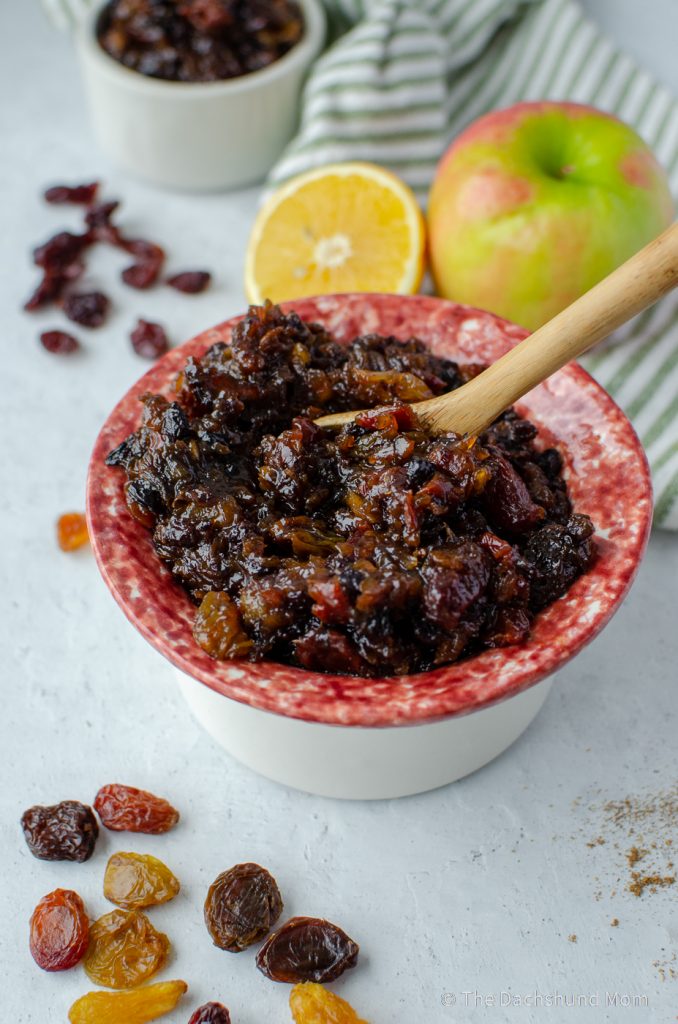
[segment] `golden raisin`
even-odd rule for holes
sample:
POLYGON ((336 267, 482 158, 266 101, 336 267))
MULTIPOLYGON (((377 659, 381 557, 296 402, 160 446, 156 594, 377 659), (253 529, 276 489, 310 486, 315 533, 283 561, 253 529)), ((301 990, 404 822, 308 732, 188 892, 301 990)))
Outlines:
POLYGON ((193 632, 196 642, 212 657, 220 660, 244 658, 250 653, 253 643, 244 632, 239 612, 234 602, 227 593, 219 591, 210 591, 204 597, 197 611, 193 632))
POLYGON ((84 961, 85 971, 94 983, 116 989, 131 988, 147 980, 165 965, 170 947, 169 938, 155 929, 145 914, 139 911, 116 910, 101 917, 91 926, 89 948, 84 961))
POLYGON ((165 903, 174 898, 180 890, 180 883, 166 865, 156 857, 130 852, 118 852, 111 856, 107 865, 104 878, 104 895, 110 901, 127 910, 138 909, 165 903))
POLYGON ((319 984, 306 982, 295 985, 290 994, 290 1006, 295 1024, 368 1024, 358 1016, 349 1003, 319 984))
POLYGON ((70 1024, 146 1024, 172 1011, 188 988, 184 981, 175 980, 150 985, 127 992, 90 992, 78 999, 71 1007, 68 1015, 70 1024))
POLYGON ((57 538, 59 546, 62 550, 67 552, 74 551, 89 542, 89 536, 85 516, 80 513, 65 513, 58 518, 57 525, 57 538))

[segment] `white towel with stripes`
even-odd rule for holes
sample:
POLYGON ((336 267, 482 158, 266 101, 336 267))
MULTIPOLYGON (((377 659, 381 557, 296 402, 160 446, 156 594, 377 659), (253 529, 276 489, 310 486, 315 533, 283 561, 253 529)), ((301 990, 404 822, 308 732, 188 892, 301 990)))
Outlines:
MULTIPOLYGON (((596 105, 633 125, 650 145, 669 172, 674 195, 678 197, 678 101, 616 47, 585 16, 576 0, 325 0, 334 42, 315 64, 305 85, 299 131, 274 169, 269 182, 276 184, 301 171, 335 161, 357 159, 380 162, 404 177, 424 204, 437 161, 451 139, 475 118, 489 110, 522 100, 565 99, 596 105)), ((678 296, 660 302, 581 361, 628 413, 648 453, 655 490, 655 525, 678 529, 678 296)), ((76 12, 92 0, 43 0, 62 17, 68 8, 76 12)))

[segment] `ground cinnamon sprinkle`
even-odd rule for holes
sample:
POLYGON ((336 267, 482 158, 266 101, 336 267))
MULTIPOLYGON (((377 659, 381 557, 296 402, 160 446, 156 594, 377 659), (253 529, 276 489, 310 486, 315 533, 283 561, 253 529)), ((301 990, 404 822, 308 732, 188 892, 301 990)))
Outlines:
POLYGON ((658 888, 673 885, 677 879, 674 875, 666 876, 662 876, 657 874, 649 875, 642 875, 637 872, 632 872, 632 880, 628 886, 628 890, 636 896, 641 896, 647 887, 652 892, 656 892, 658 888))
POLYGON ((640 850, 637 846, 633 846, 628 852, 626 856, 629 866, 632 867, 648 852, 645 850, 640 850))
POLYGON ((626 891, 637 897, 673 886, 676 881, 673 861, 669 859, 675 830, 678 823, 678 784, 670 789, 652 794, 627 796, 619 800, 609 800, 601 805, 590 805, 590 811, 602 811, 607 830, 605 835, 601 834, 586 844, 590 850, 611 843, 614 850, 620 850, 621 842, 615 840, 615 833, 625 835, 632 844, 623 853, 630 872, 625 886, 626 891), (638 868, 639 861, 644 861, 642 870, 638 868))

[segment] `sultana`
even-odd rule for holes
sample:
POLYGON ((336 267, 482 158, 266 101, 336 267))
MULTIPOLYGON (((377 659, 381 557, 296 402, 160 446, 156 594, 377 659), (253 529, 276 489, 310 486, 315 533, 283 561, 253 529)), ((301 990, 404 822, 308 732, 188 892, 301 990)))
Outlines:
POLYGON ((89 542, 89 537, 86 519, 84 514, 73 512, 62 514, 57 521, 57 538, 58 544, 62 551, 69 552, 76 550, 89 542))
POLYGON ((290 1007, 295 1024, 367 1024, 344 999, 326 989, 320 984, 307 982, 295 985, 290 994, 290 1007))
POLYGON ((104 877, 104 895, 110 901, 127 910, 144 908, 168 902, 176 896, 180 890, 180 883, 165 864, 154 856, 128 852, 117 852, 109 858, 104 877))
POLYGON ((99 918, 90 928, 90 945, 84 961, 85 971, 94 983, 116 989, 132 988, 149 979, 165 965, 170 947, 169 939, 166 935, 157 931, 142 911, 115 910, 99 918))
POLYGON ((172 1011, 188 988, 184 981, 175 980, 150 985, 127 992, 90 992, 78 999, 71 1007, 68 1015, 70 1024, 146 1024, 172 1011))

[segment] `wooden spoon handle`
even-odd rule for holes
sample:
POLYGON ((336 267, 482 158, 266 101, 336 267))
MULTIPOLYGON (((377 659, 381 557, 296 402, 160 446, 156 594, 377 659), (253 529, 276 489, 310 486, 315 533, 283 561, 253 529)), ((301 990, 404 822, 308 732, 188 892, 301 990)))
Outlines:
POLYGON ((428 428, 437 433, 449 431, 474 435, 487 428, 494 419, 531 389, 663 296, 678 284, 678 221, 612 273, 472 380, 457 391, 416 404, 416 411, 428 428))

